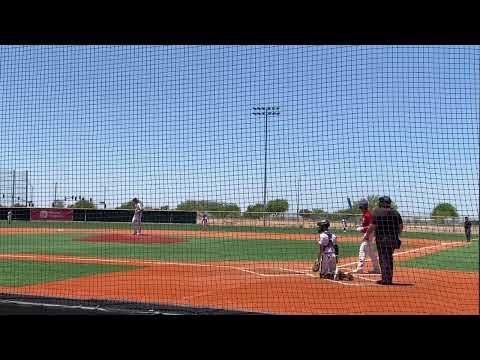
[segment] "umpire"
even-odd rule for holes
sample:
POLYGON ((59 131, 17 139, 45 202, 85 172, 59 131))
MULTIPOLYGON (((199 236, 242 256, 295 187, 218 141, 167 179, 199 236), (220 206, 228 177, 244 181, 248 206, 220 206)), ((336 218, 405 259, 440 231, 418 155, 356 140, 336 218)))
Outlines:
POLYGON ((393 275, 393 256, 394 250, 400 248, 401 242, 399 237, 403 229, 403 221, 400 215, 396 210, 391 208, 392 200, 387 196, 383 196, 379 198, 379 207, 374 210, 372 222, 368 229, 367 236, 371 236, 372 232, 375 232, 376 241, 376 245, 378 253, 382 277, 383 278, 376 283, 382 285, 392 285, 393 275))

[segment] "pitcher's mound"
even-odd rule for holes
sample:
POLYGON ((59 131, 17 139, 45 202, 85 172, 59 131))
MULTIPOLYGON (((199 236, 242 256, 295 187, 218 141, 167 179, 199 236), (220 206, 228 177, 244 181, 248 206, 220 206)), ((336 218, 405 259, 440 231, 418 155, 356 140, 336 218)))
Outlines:
POLYGON ((78 240, 91 242, 110 243, 120 243, 143 244, 168 244, 185 242, 185 240, 181 238, 174 237, 161 235, 143 235, 123 234, 98 234, 91 236, 78 239, 78 240))

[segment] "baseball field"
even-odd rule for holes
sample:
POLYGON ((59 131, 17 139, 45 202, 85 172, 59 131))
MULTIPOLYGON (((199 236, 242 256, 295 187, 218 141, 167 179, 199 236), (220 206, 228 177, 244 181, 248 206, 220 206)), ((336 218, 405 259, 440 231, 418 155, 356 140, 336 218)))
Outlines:
MULTIPOLYGON (((136 302, 276 314, 479 314, 478 236, 471 242, 465 242, 463 233, 405 231, 402 237, 402 247, 394 254, 395 264, 394 286, 380 286, 375 283, 380 275, 368 274, 357 274, 352 281, 335 281, 321 278, 310 269, 316 256, 318 235, 314 229, 234 226, 210 226, 207 231, 194 224, 145 224, 143 234, 139 236, 131 235, 130 224, 83 222, 30 222, 18 221, 8 225, 4 220, 0 225, 0 293, 12 295, 29 295, 84 300, 91 299, 136 302)), ((358 233, 333 229, 338 237, 340 249, 339 267, 345 271, 353 270, 356 265, 360 240, 358 233)))

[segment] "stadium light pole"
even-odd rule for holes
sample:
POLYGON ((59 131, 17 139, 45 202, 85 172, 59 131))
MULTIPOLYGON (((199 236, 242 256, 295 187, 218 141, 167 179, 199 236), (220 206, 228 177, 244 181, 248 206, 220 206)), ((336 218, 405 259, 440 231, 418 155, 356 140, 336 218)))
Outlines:
POLYGON ((31 200, 29 201, 30 205, 30 207, 33 207, 33 192, 34 188, 32 184, 30 183, 29 182, 30 190, 30 198, 31 200))
POLYGON ((299 179, 297 178, 296 182, 297 184, 296 183, 297 190, 296 188, 297 192, 296 196, 297 208, 297 220, 299 220, 299 209, 300 211, 299 196, 300 192, 299 179))
POLYGON ((26 172, 26 177, 25 175, 26 181, 26 189, 25 202, 25 206, 28 207, 28 169, 26 172))
MULTIPOLYGON (((266 212, 266 204, 267 206, 266 198, 267 176, 267 154, 268 146, 267 148, 268 134, 268 116, 276 116, 280 115, 280 107, 267 107, 261 106, 259 107, 253 107, 252 115, 264 117, 265 121, 264 152, 264 185, 263 198, 264 212, 266 212)), ((266 214, 264 214, 264 227, 266 224, 266 214)))

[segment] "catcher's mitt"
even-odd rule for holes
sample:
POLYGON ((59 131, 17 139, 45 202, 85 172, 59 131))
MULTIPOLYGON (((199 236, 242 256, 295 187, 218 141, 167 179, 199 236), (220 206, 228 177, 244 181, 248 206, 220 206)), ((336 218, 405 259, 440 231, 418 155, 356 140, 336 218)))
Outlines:
POLYGON ((317 259, 317 262, 316 260, 312 267, 312 271, 314 272, 318 272, 320 269, 320 263, 317 259))

